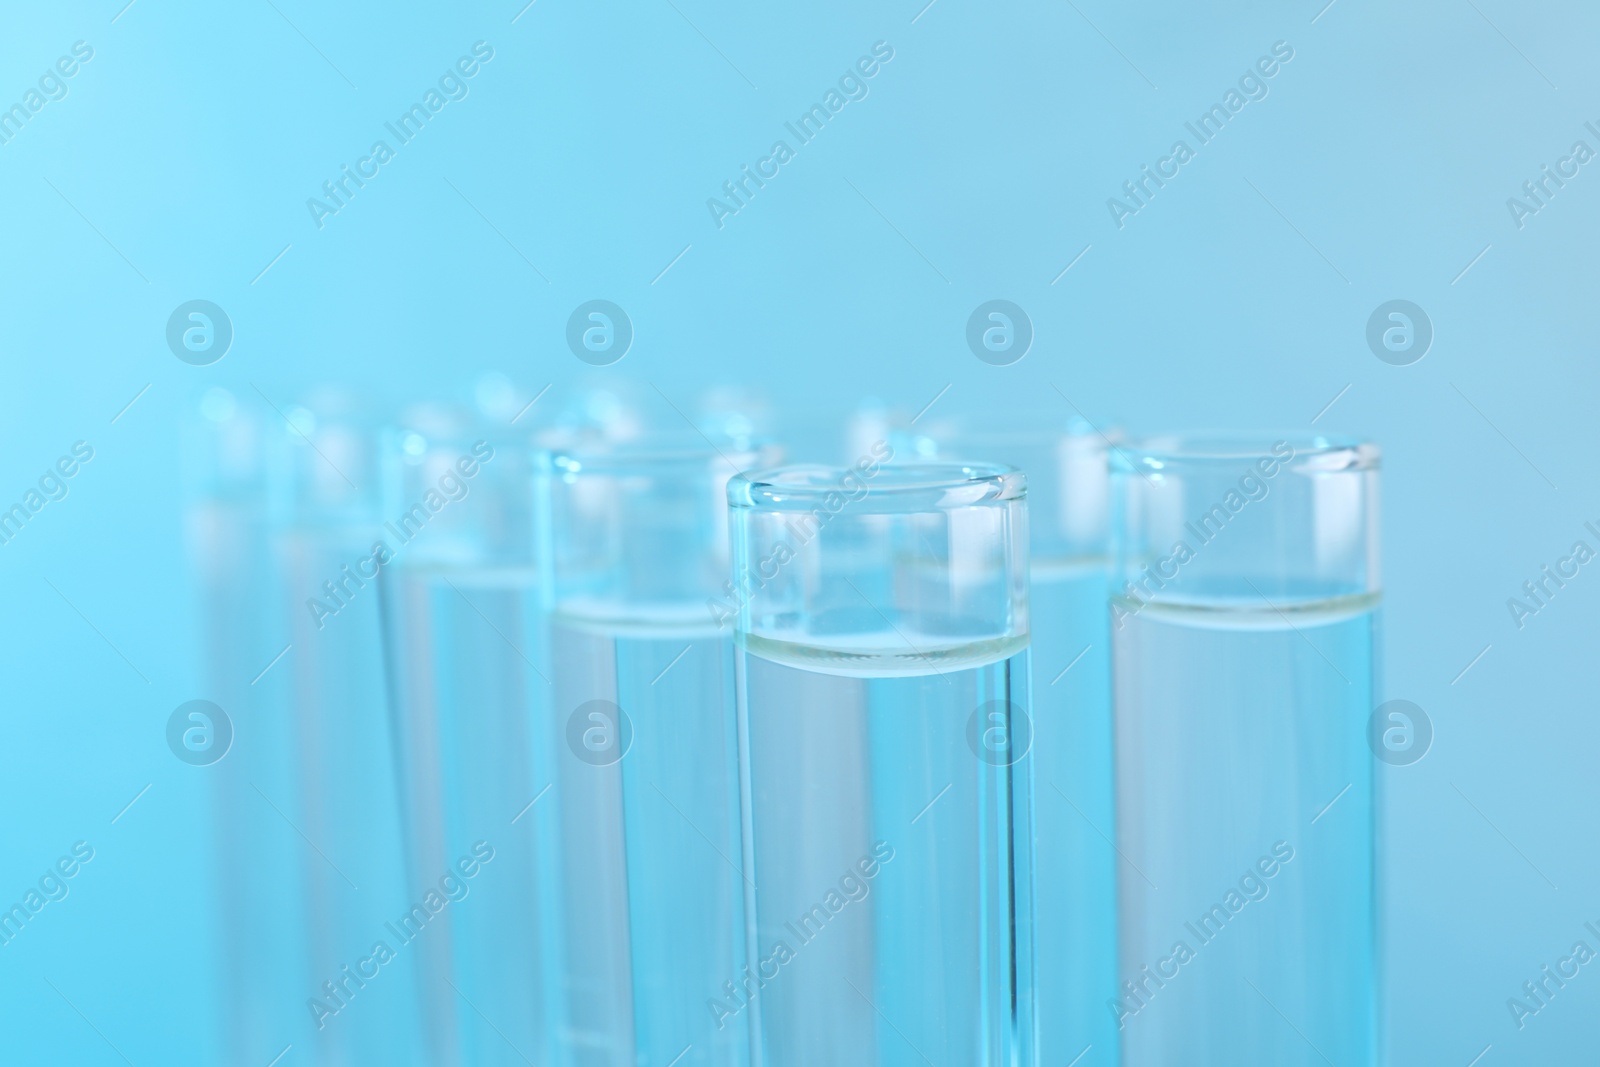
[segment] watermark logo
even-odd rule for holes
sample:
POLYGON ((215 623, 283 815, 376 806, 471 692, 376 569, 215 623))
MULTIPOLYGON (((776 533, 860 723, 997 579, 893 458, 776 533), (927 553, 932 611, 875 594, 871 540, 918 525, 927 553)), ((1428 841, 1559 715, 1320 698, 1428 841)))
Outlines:
MULTIPOLYGON (((1551 1002, 1565 987, 1567 983, 1578 976, 1582 967, 1596 958, 1597 954, 1584 939, 1573 943, 1569 953, 1556 959, 1554 966, 1544 963, 1535 977, 1523 984, 1522 993, 1507 999, 1507 1008, 1517 1029, 1522 1031, 1528 1018, 1537 1014, 1551 1002)), ((1593 922, 1585 922, 1584 926, 1589 934, 1600 940, 1600 928, 1593 922)))
POLYGON ((966 325, 966 338, 969 347, 980 360, 993 366, 1009 366, 1021 360, 1028 353, 1034 338, 1034 330, 1029 316, 1020 306, 1008 300, 992 300, 979 305, 972 313, 966 325))
POLYGON ((1284 839, 1272 844, 1270 854, 1262 854, 1218 900, 1192 920, 1184 922, 1184 933, 1174 941, 1169 954, 1141 967, 1122 981, 1119 997, 1108 999, 1107 1006, 1121 1030, 1125 1030, 1128 1019, 1141 1013, 1170 982, 1174 981, 1191 962, 1250 906, 1264 901, 1270 894, 1271 880, 1283 871, 1295 857, 1294 847, 1284 839))
POLYGON ((1367 735, 1370 748, 1377 759, 1392 766, 1407 766, 1420 761, 1430 749, 1434 734, 1430 718, 1420 706, 1405 700, 1390 700, 1378 706, 1369 720, 1367 735))
POLYGON ((1286 468, 1296 452, 1285 440, 1274 443, 1270 453, 1259 457, 1224 494, 1222 498, 1195 519, 1185 523, 1184 530, 1195 539, 1193 544, 1186 538, 1175 541, 1169 553, 1144 566, 1141 576, 1125 582, 1121 593, 1112 604, 1112 617, 1115 627, 1120 631, 1126 619, 1136 615, 1163 590, 1180 576, 1181 569, 1195 559, 1201 550, 1219 536, 1227 525, 1250 505, 1270 497, 1272 479, 1286 468))
POLYGON ((966 736, 968 747, 981 762, 998 767, 1013 765, 1025 757, 1030 749, 1033 734, 1030 718, 1025 710, 1011 701, 998 699, 986 702, 974 710, 967 723, 966 736))
POLYGON ((1433 329, 1430 318, 1421 307, 1410 301, 1397 299, 1384 302, 1371 313, 1366 328, 1366 337, 1369 348, 1381 361, 1396 366, 1406 366, 1418 362, 1427 354, 1433 339, 1433 329))
POLYGON ((72 445, 70 456, 62 454, 53 466, 46 468, 34 486, 30 486, 22 495, 19 501, 7 508, 0 501, 0 545, 8 544, 34 516, 38 514, 48 503, 65 499, 70 491, 68 480, 75 476, 95 455, 94 448, 87 441, 79 440, 72 445))
POLYGON ((621 760, 631 747, 633 732, 631 721, 618 704, 604 699, 593 699, 580 704, 569 717, 566 729, 566 737, 569 748, 578 759, 593 766, 610 766, 621 760))
MULTIPOLYGON (((1539 175, 1521 185, 1521 195, 1508 198, 1506 204, 1510 216, 1518 231, 1525 227, 1526 219, 1540 212, 1568 182, 1579 175, 1581 167, 1596 157, 1596 151, 1584 140, 1576 140, 1567 155, 1558 158, 1553 169, 1549 164, 1541 164, 1539 175)), ((1600 128, 1592 121, 1586 121, 1584 126, 1588 133, 1600 140, 1600 128)))
POLYGON ((786 922, 766 953, 757 952, 754 970, 749 963, 732 979, 723 983, 721 995, 708 998, 707 1005, 717 1029, 722 1030, 761 995, 762 991, 779 978, 783 969, 851 904, 865 901, 870 895, 872 881, 895 856, 895 849, 885 841, 877 840, 869 853, 862 856, 808 909, 786 922))
POLYGON ((1249 104, 1264 101, 1270 93, 1269 83, 1295 56, 1295 50, 1287 41, 1279 40, 1272 45, 1269 55, 1263 55, 1243 71, 1234 86, 1229 86, 1218 100, 1192 120, 1184 123, 1186 137, 1174 140, 1167 154, 1156 159, 1154 164, 1141 164, 1137 176, 1122 183, 1121 196, 1108 197, 1106 205, 1110 219, 1119 230, 1125 228, 1127 220, 1149 206, 1159 191, 1178 176, 1186 165, 1195 158, 1199 150, 1220 134, 1249 104))
POLYGON ((197 699, 183 703, 174 710, 167 722, 166 735, 168 746, 178 759, 193 766, 208 766, 221 760, 229 752, 234 734, 230 718, 221 707, 210 701, 197 699))
POLYGON ((836 492, 827 493, 819 505, 807 512, 796 512, 783 520, 789 540, 776 542, 769 553, 750 565, 740 567, 734 579, 724 583, 725 599, 707 598, 708 609, 719 630, 732 620, 800 554, 833 518, 851 503, 867 496, 870 491, 869 481, 878 474, 882 464, 893 457, 894 451, 887 441, 881 439, 873 443, 869 454, 865 454, 841 475, 836 492))
POLYGON ((18 901, 7 908, 0 901, 0 946, 7 945, 51 903, 65 900, 70 891, 69 882, 96 856, 93 848, 87 841, 79 840, 73 844, 70 854, 62 854, 52 867, 48 867, 34 885, 30 886, 18 901))
POLYGON ((568 346, 580 360, 594 366, 609 366, 621 360, 630 349, 634 334, 631 319, 621 307, 610 301, 596 299, 582 304, 573 311, 567 323, 566 336, 568 346))
MULTIPOLYGON (((1523 597, 1508 597, 1507 606, 1511 619, 1519 631, 1525 627, 1527 620, 1542 611, 1568 583, 1579 576, 1582 566, 1596 557, 1596 551, 1584 540, 1578 539, 1572 545, 1568 553, 1557 558, 1554 563, 1541 565, 1540 571, 1534 578, 1524 582, 1522 588, 1523 597)), ((1600 541, 1600 530, 1594 522, 1584 522, 1585 529, 1600 541)), ((0 527, 0 538, 4 528, 0 527)))
POLYGON ((170 315, 166 328, 166 337, 169 348, 181 360, 193 366, 208 366, 221 360, 228 353, 233 337, 233 329, 229 315, 218 305, 208 300, 191 300, 179 305, 170 315))
POLYGON ((357 957, 354 966, 344 963, 331 979, 324 981, 320 992, 307 999, 306 1006, 319 1032, 326 1028, 327 1021, 349 1007, 368 983, 376 979, 399 955, 399 951, 420 937, 434 918, 467 898, 472 882, 495 857, 495 849, 488 841, 480 840, 472 844, 470 853, 462 855, 434 884, 427 887, 420 900, 415 900, 404 914, 384 924, 387 935, 375 940, 368 955, 357 957))
POLYGON ((879 40, 872 46, 870 55, 863 55, 843 71, 835 84, 827 88, 822 96, 794 119, 784 123, 786 137, 774 141, 766 155, 756 158, 754 166, 742 163, 738 175, 723 183, 719 196, 708 198, 706 204, 709 215, 718 230, 725 229, 726 219, 741 213, 767 184, 778 177, 786 166, 797 157, 798 150, 811 142, 851 103, 865 100, 870 92, 869 82, 896 56, 893 48, 886 40, 879 40))
POLYGON ((465 100, 470 92, 469 82, 495 57, 495 50, 487 41, 479 40, 471 46, 471 55, 461 55, 453 66, 445 68, 434 85, 430 85, 418 99, 391 121, 383 123, 389 137, 374 140, 366 154, 355 159, 354 166, 342 162, 338 175, 322 184, 321 195, 307 198, 307 211, 318 230, 325 229, 326 219, 342 212, 368 183, 376 178, 396 156, 399 148, 409 144, 451 103, 465 100))
POLYGON ((94 48, 81 38, 72 45, 71 55, 60 55, 53 68, 46 68, 37 80, 36 85, 26 89, 19 100, 9 106, 0 101, 0 145, 6 144, 22 130, 23 126, 42 110, 48 103, 65 99, 69 92, 68 79, 73 78, 95 55, 94 48))
POLYGON ((353 571, 350 564, 343 564, 334 579, 325 580, 322 586, 324 597, 309 597, 305 604, 319 631, 324 628, 326 619, 337 615, 352 603, 356 594, 377 577, 383 567, 388 566, 400 551, 419 535, 430 521, 447 507, 465 501, 471 492, 471 480, 495 457, 494 447, 480 439, 473 444, 470 454, 463 454, 404 512, 393 521, 385 521, 384 528, 394 537, 393 548, 387 538, 374 541, 369 554, 356 558, 353 571))

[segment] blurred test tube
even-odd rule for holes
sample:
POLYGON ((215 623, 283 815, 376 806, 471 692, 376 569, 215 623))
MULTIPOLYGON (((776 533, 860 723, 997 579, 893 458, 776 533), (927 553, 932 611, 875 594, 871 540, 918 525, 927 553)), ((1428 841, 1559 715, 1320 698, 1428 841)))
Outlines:
POLYGON ((186 450, 200 490, 189 519, 205 598, 206 670, 210 691, 233 721, 232 751, 217 766, 218 886, 228 1062, 248 1062, 293 1043, 315 1064, 350 1065, 375 1055, 397 1064, 421 1063, 410 1015, 391 1010, 405 1000, 403 979, 372 986, 371 949, 387 911, 402 899, 401 853, 378 654, 377 593, 357 565, 376 531, 376 474, 372 433, 346 400, 329 392, 281 411, 268 404, 249 405, 219 388, 201 399, 202 429, 186 450))
POLYGON ((244 1063, 285 1045, 302 1022, 300 1002, 310 988, 303 885, 304 848, 256 790, 284 798, 295 794, 295 735, 283 688, 263 669, 287 643, 281 577, 273 551, 268 508, 266 435, 276 429, 229 391, 213 387, 200 400, 197 420, 185 427, 184 449, 188 539, 199 588, 203 692, 232 720, 233 739, 228 753, 211 767, 214 827, 216 942, 224 1063, 244 1063))
POLYGON ((462 411, 420 407, 386 435, 381 580, 385 643, 399 776, 404 805, 411 899, 392 918, 392 931, 419 959, 417 995, 426 1021, 429 1064, 492 1066, 548 1061, 539 924, 541 903, 535 876, 537 805, 549 780, 531 728, 544 718, 549 688, 540 587, 534 561, 533 453, 526 434, 487 428, 462 411))
POLYGON ((310 1043, 319 1064, 342 1065, 369 1062, 421 1063, 419 1030, 409 1011, 408 981, 396 975, 413 964, 402 957, 386 963, 374 947, 387 940, 384 924, 407 900, 398 802, 387 725, 374 546, 380 535, 377 425, 350 394, 323 389, 279 419, 274 477, 275 551, 283 577, 288 653, 267 677, 285 688, 295 736, 296 785, 292 793, 261 796, 290 824, 282 830, 301 840, 309 973, 303 1004, 314 1027, 310 1043))
POLYGON ((559 1064, 567 1067, 734 1067, 748 1061, 745 1019, 718 1019, 706 1006, 744 966, 741 914, 746 880, 742 869, 730 615, 715 608, 728 599, 726 483, 737 471, 760 461, 762 454, 731 441, 717 447, 696 436, 684 445, 557 449, 544 456, 541 481, 549 512, 545 555, 553 597, 549 644, 554 698, 541 745, 555 755, 554 794, 539 807, 556 848, 543 869, 559 914, 551 928, 561 938, 554 981, 559 1064))

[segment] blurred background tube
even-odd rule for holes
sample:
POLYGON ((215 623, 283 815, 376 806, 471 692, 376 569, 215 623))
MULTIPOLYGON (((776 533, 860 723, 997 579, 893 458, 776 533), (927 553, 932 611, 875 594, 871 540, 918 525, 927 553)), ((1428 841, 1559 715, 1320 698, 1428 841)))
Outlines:
POLYGON ((1372 1064, 1375 1056, 1373 759, 1366 742, 1366 724, 1374 706, 1378 603, 1378 449, 1323 437, 1255 440, 1152 440, 1113 451, 1116 594, 1113 601, 1118 842, 1129 863, 1120 881, 1122 990, 1106 1007, 1122 1026, 1123 1064, 1372 1064))
POLYGON ((490 432, 465 412, 432 407, 414 409, 386 436, 384 525, 367 552, 379 563, 396 764, 405 817, 408 897, 388 918, 387 931, 414 962, 417 1003, 426 1025, 426 1063, 483 1067, 548 1061, 551 1052, 542 978, 546 948, 538 935, 543 907, 536 870, 539 833, 535 802, 550 783, 548 758, 535 737, 550 702, 550 667, 545 661, 544 603, 535 556, 534 452, 530 443, 490 432))
POLYGON ((283 680, 260 672, 287 643, 283 580, 274 551, 268 492, 267 436, 285 428, 268 425, 229 391, 214 387, 200 399, 197 418, 186 426, 187 533, 198 590, 204 696, 225 709, 235 731, 230 753, 211 767, 218 983, 222 1011, 221 1042, 226 1064, 244 1063, 289 1041, 285 1035, 302 1023, 300 1004, 311 988, 303 881, 304 847, 256 792, 258 787, 282 798, 295 795, 296 735, 283 680))
POLYGON ((1001 431, 982 431, 959 422, 925 422, 921 432, 907 433, 898 458, 998 462, 1024 470, 1028 485, 1031 657, 1041 676, 1033 697, 1036 850, 1036 983, 1040 1064, 1066 1064, 1092 1046, 1098 1063, 1116 1063, 1118 1027, 1103 1005, 1117 994, 1115 819, 1113 810, 1110 619, 1108 614, 1110 493, 1106 451, 1116 439, 1077 419, 1071 426, 1032 425, 1001 431))
POLYGON ((191 454, 199 472, 191 523, 204 596, 208 692, 232 719, 236 736, 228 756, 209 769, 217 778, 219 936, 228 1062, 250 1062, 296 1041, 310 1062, 335 1066, 365 1062, 421 1063, 414 1016, 396 1009, 409 1002, 403 980, 372 989, 361 968, 388 912, 402 900, 403 873, 398 811, 388 748, 378 627, 378 597, 369 579, 351 571, 378 529, 375 435, 343 395, 324 392, 284 411, 245 410, 231 393, 213 388, 201 400, 201 434, 191 454))
POLYGON ((556 449, 542 456, 541 495, 548 512, 543 557, 552 594, 549 637, 552 704, 539 744, 552 754, 553 793, 538 805, 552 845, 543 856, 544 887, 555 907, 552 990, 557 1063, 567 1067, 728 1067, 748 1062, 747 1020, 707 1010, 744 963, 742 910, 746 877, 742 865, 730 615, 716 610, 728 580, 726 485, 733 474, 770 456, 737 440, 714 448, 697 438, 687 446, 670 442, 556 449))
POLYGON ((285 823, 279 833, 299 846, 306 924, 297 932, 308 944, 305 992, 295 999, 309 1012, 316 1063, 341 1066, 381 1060, 402 1064, 421 1063, 415 1017, 405 1012, 406 983, 383 977, 369 960, 386 918, 403 908, 405 884, 400 820, 388 736, 376 571, 360 566, 379 533, 380 480, 377 427, 348 394, 325 389, 287 411, 288 426, 275 427, 281 443, 275 463, 275 553, 282 577, 289 651, 264 680, 285 686, 294 733, 293 793, 275 794, 261 783, 259 800, 285 823))
POLYGON ((731 610, 737 610, 739 709, 747 822, 749 958, 719 1010, 752 1023, 758 1067, 943 1064, 1004 1065, 1033 1062, 1031 811, 1026 510, 1022 475, 1004 467, 885 463, 894 450, 880 439, 850 468, 794 467, 742 475, 729 485, 734 556, 731 610))

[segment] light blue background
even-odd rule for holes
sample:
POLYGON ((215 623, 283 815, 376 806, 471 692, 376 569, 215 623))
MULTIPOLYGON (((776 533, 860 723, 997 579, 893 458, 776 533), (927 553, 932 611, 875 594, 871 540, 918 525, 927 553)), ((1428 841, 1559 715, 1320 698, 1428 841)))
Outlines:
POLYGON ((95 56, 0 152, 0 500, 10 505, 79 438, 97 455, 0 555, 3 752, 0 896, 8 905, 79 838, 97 857, 0 956, 6 1063, 216 1063, 204 772, 174 761, 162 738, 166 717, 197 685, 194 591, 182 534, 178 425, 208 385, 283 404, 319 380, 349 384, 385 401, 457 394, 483 371, 501 371, 529 398, 548 383, 627 379, 663 421, 714 384, 758 387, 813 452, 867 396, 914 413, 949 384, 941 414, 1085 416, 1136 430, 1302 428, 1349 385, 1315 427, 1377 439, 1385 449, 1386 692, 1427 708, 1438 735, 1426 760, 1382 773, 1388 792, 1386 1034, 1395 1062, 1547 1063, 1593 1054, 1600 965, 1590 965, 1519 1032, 1505 1002, 1600 920, 1594 667, 1600 580, 1588 567, 1519 633, 1505 601, 1600 519, 1595 469, 1595 226, 1600 217, 1600 164, 1591 164, 1519 231, 1505 202, 1600 120, 1599 13, 1581 5, 1478 0, 1211 5, 945 1, 751 7, 712 0, 479 2, 319 5, 297 0, 7 3, 0 12, 0 105, 10 105, 80 39, 95 56), (304 204, 479 39, 495 59, 321 231, 304 204), (895 58, 739 215, 716 228, 705 204, 879 39, 895 58), (1144 210, 1118 230, 1105 202, 1281 39, 1296 56, 1144 210), (597 373, 573 358, 562 337, 570 310, 595 297, 626 307, 638 334, 624 362, 597 373), (1029 356, 1007 369, 980 364, 962 338, 972 308, 996 297, 1027 308, 1038 334, 1029 356), (172 308, 197 297, 226 307, 237 335, 224 361, 198 369, 175 360, 162 336, 172 308), (1391 297, 1417 301, 1437 330, 1425 360, 1393 368, 1365 347, 1366 317, 1391 297))

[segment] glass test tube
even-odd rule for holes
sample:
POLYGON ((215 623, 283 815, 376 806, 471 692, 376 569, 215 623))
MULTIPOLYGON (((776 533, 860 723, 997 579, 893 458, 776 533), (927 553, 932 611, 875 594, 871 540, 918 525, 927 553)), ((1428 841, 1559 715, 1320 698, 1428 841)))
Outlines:
POLYGON ((222 1002, 222 1058, 226 1063, 245 1062, 303 1024, 301 1002, 309 991, 303 884, 298 873, 307 858, 304 847, 256 792, 257 788, 283 798, 294 794, 295 742, 285 689, 261 671, 286 644, 281 578, 273 555, 267 484, 267 424, 229 391, 214 387, 200 399, 198 422, 186 427, 184 462, 189 491, 186 524, 200 600, 203 696, 221 707, 233 726, 232 744, 221 759, 207 768, 212 780, 219 996, 222 1002))
POLYGON ((549 1060, 550 1044, 543 1006, 536 821, 531 808, 547 782, 534 736, 549 701, 549 666, 544 661, 543 595, 534 561, 534 475, 532 447, 484 431, 462 412, 418 409, 386 437, 384 526, 371 551, 380 558, 385 640, 399 781, 405 814, 409 897, 387 917, 386 935, 416 962, 416 993, 426 1025, 427 1063, 491 1067, 549 1060))
POLYGON ((1111 843, 1115 827, 1113 804, 1110 622, 1108 613, 1110 488, 1106 453, 1113 440, 1080 421, 1072 426, 983 433, 936 422, 908 438, 901 454, 946 460, 997 461, 1025 471, 1028 482, 1031 655, 1042 681, 1033 694, 1036 849, 1035 973, 1039 1063, 1064 1065, 1092 1047, 1095 1063, 1116 1064, 1118 1028, 1104 1004, 1118 995, 1116 919, 1117 854, 1111 843))
POLYGON ((991 1067, 1034 1062, 1031 966, 1032 883, 1026 507, 1022 474, 1005 467, 945 464, 880 465, 891 451, 881 440, 853 468, 796 467, 744 474, 729 485, 738 616, 738 685, 747 830, 748 960, 721 1009, 751 1021, 756 1067, 958 1064, 991 1067))
POLYGON ((284 698, 293 734, 292 776, 284 792, 260 782, 258 802, 273 809, 281 836, 298 846, 308 967, 299 1003, 310 1026, 307 1042, 317 1063, 340 1066, 374 1057, 398 1064, 420 1064, 419 1031, 409 1007, 409 982, 392 976, 410 965, 380 966, 371 956, 385 922, 405 901, 404 854, 389 744, 375 567, 362 566, 379 531, 380 480, 376 429, 344 394, 323 391, 287 413, 292 425, 281 427, 274 465, 275 554, 281 575, 287 649, 281 661, 261 679, 284 698))
POLYGON ((539 808, 554 844, 542 867, 557 904, 554 995, 559 1064, 569 1067, 729 1067, 749 1062, 746 1019, 708 1011, 708 1003, 743 965, 743 889, 732 655, 732 609, 727 607, 726 482, 738 470, 757 463, 762 453, 737 449, 648 449, 631 445, 614 449, 557 451, 545 455, 542 479, 549 517, 551 712, 542 741, 553 755, 554 792, 539 808))
POLYGON ((1373 760, 1364 736, 1373 707, 1378 577, 1378 450, 1372 445, 1315 438, 1253 441, 1160 439, 1120 449, 1112 455, 1118 590, 1113 600, 1118 841, 1129 865, 1120 881, 1122 989, 1106 1006, 1122 1027, 1124 1065, 1253 1063, 1371 1065, 1375 1058, 1373 760))

